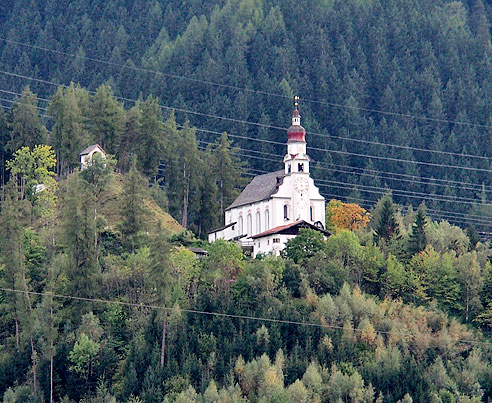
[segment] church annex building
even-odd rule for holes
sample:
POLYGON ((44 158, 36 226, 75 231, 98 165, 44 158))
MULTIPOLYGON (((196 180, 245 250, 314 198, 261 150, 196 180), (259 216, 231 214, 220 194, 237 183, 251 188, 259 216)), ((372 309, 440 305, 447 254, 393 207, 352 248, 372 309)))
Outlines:
POLYGON ((296 107, 293 113, 291 126, 287 131, 287 152, 283 160, 285 169, 254 177, 232 204, 225 210, 225 225, 209 233, 207 239, 211 242, 221 239, 236 242, 245 249, 250 249, 254 258, 259 253, 267 254, 272 253, 278 255, 285 246, 286 242, 296 236, 300 228, 311 228, 321 231, 327 236, 328 232, 324 230, 325 216, 325 200, 319 191, 310 175, 310 159, 306 152, 306 131, 300 124, 300 115, 296 101, 296 107))

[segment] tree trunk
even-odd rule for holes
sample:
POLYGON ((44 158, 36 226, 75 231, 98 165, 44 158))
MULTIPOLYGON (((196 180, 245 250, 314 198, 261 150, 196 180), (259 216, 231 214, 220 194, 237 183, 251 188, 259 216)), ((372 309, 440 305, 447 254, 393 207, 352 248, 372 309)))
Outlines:
POLYGON ((182 227, 187 228, 188 211, 189 189, 189 178, 187 178, 186 163, 184 164, 183 173, 183 178, 185 185, 184 193, 183 198, 182 222, 182 227))
POLYGON ((53 352, 53 331, 52 333, 53 327, 53 297, 51 294, 50 305, 50 403, 53 403, 53 357, 54 353, 53 352))
POLYGON ((95 262, 98 263, 97 242, 98 244, 97 235, 97 196, 95 192, 94 201, 94 246, 95 262))
POLYGON ((220 207, 221 217, 224 217, 224 199, 223 182, 221 178, 220 183, 220 207))
POLYGON ((167 311, 164 312, 164 317, 162 331, 162 337, 161 350, 160 365, 162 369, 164 367, 165 357, 166 340, 167 326, 167 311))
POLYGON ((20 341, 19 328, 19 324, 17 318, 15 320, 15 330, 16 344, 16 348, 18 352, 20 348, 20 341))
POLYGON ((34 395, 37 395, 37 372, 38 360, 34 345, 33 336, 32 338, 32 333, 31 331, 30 340, 32 354, 33 366, 33 383, 34 395))

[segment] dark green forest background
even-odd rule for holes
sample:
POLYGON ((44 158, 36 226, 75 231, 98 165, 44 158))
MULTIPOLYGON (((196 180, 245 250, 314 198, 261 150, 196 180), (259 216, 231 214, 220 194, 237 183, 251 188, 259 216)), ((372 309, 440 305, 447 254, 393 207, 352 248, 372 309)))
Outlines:
POLYGON ((4 403, 57 401, 93 403, 234 402, 472 403, 492 400, 492 250, 486 238, 492 230, 490 145, 492 80, 491 7, 480 0, 458 1, 271 0, 137 2, 110 0, 104 1, 20 1, 0 3, 0 151, 2 195, 0 214, 0 394, 4 403), (202 241, 208 230, 220 224, 223 211, 252 175, 280 168, 295 93, 301 96, 302 121, 307 130, 314 177, 327 199, 334 197, 355 201, 372 210, 368 226, 351 232, 330 224, 333 235, 324 240, 318 231, 304 230, 288 244, 282 256, 246 257, 235 243, 202 241), (79 171, 79 151, 97 141, 112 155, 94 159, 86 170, 79 171), (198 259, 191 248, 205 248, 209 255, 198 259), (185 230, 167 212, 192 232, 185 230))
MULTIPOLYGON (((99 2, 18 1, 3 5, 0 14, 0 38, 111 62, 107 64, 0 41, 0 89, 18 93, 27 85, 42 98, 49 98, 57 87, 44 83, 4 74, 8 72, 63 84, 75 82, 92 91, 104 83, 110 84, 117 96, 134 99, 152 94, 160 99, 161 105, 279 127, 288 127, 292 108, 291 96, 301 95, 302 122, 307 129, 311 156, 317 163, 314 173, 325 196, 349 197, 369 208, 388 189, 392 189, 395 200, 402 205, 426 203, 431 215, 451 220, 464 226, 473 224, 483 232, 490 232, 491 208, 487 205, 492 189, 489 159, 459 156, 465 154, 488 157, 490 153, 492 73, 490 27, 492 7, 481 0, 455 1, 346 1, 326 0, 317 2, 288 0, 264 2, 260 0, 228 1, 109 1, 99 2), (449 152, 442 154, 347 140, 358 139, 449 152), (182 76, 226 85, 219 86, 178 78, 182 76), (120 67, 140 67, 163 73, 159 74, 120 67), (402 160, 426 161, 432 165, 407 163, 402 160), (445 164, 473 168, 468 170, 441 166, 445 164), (368 158, 356 154, 370 155, 393 159, 368 158), (394 114, 410 114, 419 118, 402 117, 394 114), (247 88, 254 91, 237 90, 231 87, 247 88)), ((277 169, 284 151, 285 134, 280 130, 182 112, 177 114, 178 123, 188 120, 199 129, 223 132, 244 137, 234 139, 254 173, 277 169), (275 141, 281 144, 256 141, 251 139, 275 141)), ((199 141, 212 142, 218 135, 198 130, 199 141)), ((16 99, 15 94, 2 92, 2 99, 16 99)))

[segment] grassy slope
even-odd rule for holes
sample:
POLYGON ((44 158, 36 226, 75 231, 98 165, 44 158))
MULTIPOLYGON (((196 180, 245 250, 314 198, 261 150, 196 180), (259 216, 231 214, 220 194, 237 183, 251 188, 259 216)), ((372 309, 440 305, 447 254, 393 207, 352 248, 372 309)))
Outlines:
MULTIPOLYGON (((106 219, 109 225, 113 230, 117 230, 121 221, 120 209, 120 204, 122 199, 123 189, 123 176, 119 174, 115 174, 106 190, 101 197, 101 203, 100 212, 106 219)), ((174 233, 182 231, 183 227, 170 215, 159 207, 155 202, 149 194, 143 201, 145 207, 149 213, 146 218, 149 231, 156 232, 159 221, 161 224, 161 228, 170 233, 174 233)))

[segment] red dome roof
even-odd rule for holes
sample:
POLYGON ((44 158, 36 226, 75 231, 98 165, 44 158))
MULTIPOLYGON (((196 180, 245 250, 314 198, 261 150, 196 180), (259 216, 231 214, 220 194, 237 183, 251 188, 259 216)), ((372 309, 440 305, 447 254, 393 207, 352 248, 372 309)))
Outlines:
POLYGON ((306 132, 304 128, 302 126, 298 125, 292 125, 288 130, 287 132, 288 136, 288 141, 298 141, 305 142, 305 136, 306 132))
POLYGON ((292 141, 305 142, 305 136, 306 132, 304 128, 300 125, 300 114, 298 109, 296 108, 293 113, 292 121, 292 125, 291 126, 287 131, 288 137, 288 141, 291 142, 292 141))

